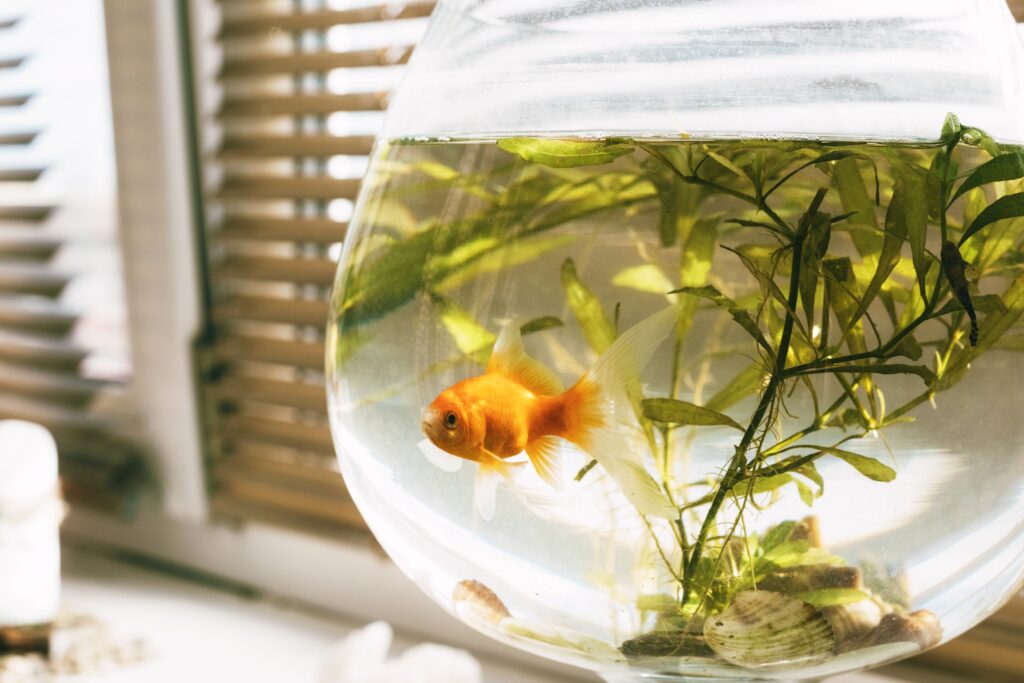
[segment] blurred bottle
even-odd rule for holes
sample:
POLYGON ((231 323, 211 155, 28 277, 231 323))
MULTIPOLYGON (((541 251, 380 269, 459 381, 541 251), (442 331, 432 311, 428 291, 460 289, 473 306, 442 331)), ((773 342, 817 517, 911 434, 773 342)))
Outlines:
POLYGON ((63 507, 59 493, 56 443, 48 430, 36 424, 17 420, 0 421, 0 654, 15 652, 49 653, 50 636, 59 605, 60 581, 59 526, 63 516, 63 507))

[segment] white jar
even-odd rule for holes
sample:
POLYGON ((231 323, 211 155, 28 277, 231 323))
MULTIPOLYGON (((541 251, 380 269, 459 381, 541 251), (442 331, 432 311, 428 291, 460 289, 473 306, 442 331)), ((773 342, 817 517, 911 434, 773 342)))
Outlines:
POLYGON ((48 626, 55 618, 59 607, 60 577, 59 527, 63 514, 58 482, 57 449, 52 435, 40 425, 18 420, 0 420, 0 648, 16 649, 22 646, 38 649, 39 633, 48 633, 48 626))

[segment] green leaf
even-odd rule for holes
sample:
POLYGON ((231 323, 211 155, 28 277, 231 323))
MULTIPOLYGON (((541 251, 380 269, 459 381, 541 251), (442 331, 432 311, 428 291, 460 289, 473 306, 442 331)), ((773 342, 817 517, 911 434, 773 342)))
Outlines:
POLYGON ((615 327, 604 311, 599 300, 579 277, 573 259, 566 259, 561 268, 561 280, 568 304, 580 325, 589 344, 595 353, 601 354, 614 342, 617 336, 615 327))
MULTIPOLYGON (((768 272, 743 251, 745 245, 736 249, 722 244, 722 248, 737 256, 745 267, 758 282, 762 289, 762 293, 766 294, 776 301, 785 310, 793 315, 798 325, 803 329, 803 324, 796 316, 796 311, 790 308, 786 297, 768 272)), ((762 260, 769 260, 771 255, 762 260)))
POLYGON ((957 116, 952 113, 948 113, 945 119, 941 130, 940 137, 941 142, 958 141, 961 135, 962 125, 957 116))
POLYGON ((790 483, 794 482, 793 476, 786 474, 778 474, 780 475, 757 476, 737 484, 733 489, 736 494, 741 497, 745 495, 749 491, 752 495, 756 495, 773 492, 790 483))
POLYGON ((919 376, 927 385, 935 380, 935 374, 927 367, 920 365, 898 364, 841 364, 806 370, 798 374, 850 373, 857 374, 913 374, 919 376))
MULTIPOLYGON (((844 336, 850 331, 852 325, 858 322, 866 312, 900 260, 900 253, 904 242, 907 238, 907 230, 909 225, 908 216, 919 208, 912 208, 907 204, 913 201, 909 196, 907 183, 898 177, 895 186, 885 218, 885 232, 873 277, 863 292, 854 314, 848 322, 844 324, 843 332, 844 336)), ((926 205, 921 205, 920 210, 924 212, 926 222, 926 205)), ((869 261, 865 258, 865 264, 869 261)))
POLYGON ((458 259, 448 262, 433 259, 430 275, 437 279, 437 284, 432 288, 436 291, 449 292, 482 275, 499 272, 532 262, 544 254, 572 244, 576 238, 572 235, 558 235, 528 239, 513 239, 503 242, 495 239, 485 243, 481 240, 480 249, 474 253, 461 252, 458 259))
POLYGON ((813 507, 815 497, 814 493, 809 486, 808 486, 803 482, 799 480, 794 480, 797 487, 799 496, 802 502, 809 507, 813 507))
POLYGON ((520 333, 524 336, 537 332, 563 326, 564 324, 562 320, 554 316, 544 316, 529 321, 520 326, 520 333))
MULTIPOLYGON (((824 489, 824 480, 813 461, 807 461, 792 471, 803 476, 816 484, 819 488, 819 495, 824 489)), ((789 461, 795 460, 802 456, 797 456, 791 459, 787 459, 779 463, 776 467, 783 467, 789 461)))
POLYGON ((684 287, 668 292, 692 295, 708 299, 721 308, 729 312, 733 319, 747 331, 762 348, 771 353, 771 348, 753 319, 748 312, 740 307, 731 299, 725 296, 713 286, 708 285, 701 287, 684 287))
POLYGON ((479 362, 484 363, 490 355, 491 348, 496 340, 496 336, 480 324, 468 313, 446 298, 436 295, 432 297, 442 323, 461 352, 472 357, 479 362))
MULTIPOLYGON (((987 313, 996 312, 1005 313, 1007 309, 1000 296, 993 294, 988 294, 984 295, 976 295, 971 297, 971 302, 974 308, 978 312, 987 313)), ((951 298, 946 304, 932 315, 933 318, 940 317, 951 313, 964 311, 962 304, 955 298, 951 298)))
POLYGON ((987 226, 997 221, 1009 218, 1015 218, 1024 216, 1024 193, 1016 193, 1001 197, 993 202, 980 213, 960 239, 958 245, 962 245, 971 237, 987 226))
POLYGON ((827 251, 831 234, 831 220, 828 214, 816 212, 811 216, 805 216, 804 220, 811 222, 805 240, 801 258, 799 277, 799 290, 805 319, 808 327, 812 327, 814 323, 814 307, 819 277, 819 268, 821 259, 827 251))
POLYGON ((853 158, 846 158, 835 163, 833 167, 833 182, 839 192, 844 211, 853 213, 848 222, 853 226, 862 226, 868 230, 851 230, 850 235, 860 256, 871 265, 875 264, 882 245, 882 239, 874 209, 874 204, 869 195, 857 161, 853 158))
POLYGON ((637 609, 641 611, 660 612, 670 612, 675 610, 678 606, 678 602, 673 596, 662 593, 660 594, 646 594, 638 596, 635 602, 637 609))
POLYGON ((730 171, 737 176, 744 179, 748 179, 747 174, 733 162, 721 154, 708 149, 705 145, 707 155, 719 164, 730 171))
POLYGON ((1014 326, 1024 311, 1024 274, 1017 276, 1010 284, 1002 297, 1006 313, 995 311, 986 316, 980 326, 978 342, 973 346, 965 347, 955 352, 946 367, 939 382, 937 389, 941 391, 947 389, 957 382, 967 370, 974 359, 998 342, 1007 331, 1014 326))
POLYGON ((612 284, 654 294, 664 294, 673 288, 673 284, 659 267, 653 264, 645 264, 625 268, 612 278, 612 284))
POLYGON ((661 207, 658 228, 661 245, 666 248, 674 245, 679 235, 679 221, 681 206, 682 191, 685 186, 673 173, 667 178, 656 173, 652 178, 661 207))
POLYGON ((635 147, 630 143, 622 142, 542 139, 522 137, 500 139, 497 144, 503 150, 517 155, 527 161, 557 168, 566 168, 606 164, 633 151, 635 147))
POLYGON ((796 541, 787 541, 776 546, 765 552, 762 559, 767 562, 780 567, 798 566, 811 548, 810 542, 806 540, 798 540, 796 541))
POLYGON ((1024 155, 1019 150, 1000 155, 979 166, 967 177, 954 194, 951 201, 955 200, 965 193, 973 189, 990 183, 1024 178, 1024 155))
POLYGON ((880 482, 892 482, 896 477, 896 471, 876 459, 856 453, 836 448, 824 448, 825 452, 841 459, 869 479, 880 482))
POLYGON ((460 172, 442 163, 434 161, 421 161, 414 165, 417 170, 435 179, 439 180, 450 181, 460 177, 460 172))
POLYGON ((980 129, 972 127, 966 127, 961 130, 960 140, 965 144, 982 148, 993 157, 998 156, 1002 150, 992 137, 984 131, 980 129))
MULTIPOLYGON (((717 219, 703 219, 695 222, 691 228, 682 248, 679 276, 680 286, 698 287, 706 284, 712 265, 717 237, 717 219)), ((676 330, 676 338, 679 343, 683 342, 689 334, 697 308, 698 300, 693 297, 682 297, 678 303, 679 315, 676 330)))
POLYGON ((344 274, 345 286, 336 291, 346 293, 344 301, 335 303, 335 309, 340 311, 341 325, 346 330, 372 321, 399 307, 414 297, 422 285, 424 269, 436 236, 435 228, 417 234, 403 241, 380 248, 359 269, 351 268, 344 274))
POLYGON ((889 357, 905 357, 915 361, 920 360, 923 354, 923 349, 911 333, 902 338, 893 351, 889 355, 889 357))
POLYGON ((860 310, 861 299, 857 280, 849 257, 825 260, 823 266, 825 273, 832 281, 828 283, 829 304, 841 328, 845 333, 851 351, 858 353, 866 351, 866 344, 864 338, 863 322, 854 317, 860 310))
POLYGON ((910 245, 913 262, 919 288, 923 297, 927 296, 925 288, 927 273, 931 264, 926 253, 927 230, 929 221, 928 192, 926 176, 914 166, 900 173, 900 179, 903 184, 903 192, 902 219, 905 224, 905 232, 910 245))
POLYGON ((859 602, 869 598, 868 594, 860 590, 851 588, 827 588, 798 593, 794 596, 818 609, 831 606, 839 606, 859 602))
POLYGON ((716 411, 684 401, 670 398, 652 398, 642 400, 642 406, 645 417, 656 422, 667 424, 706 426, 722 425, 733 427, 743 432, 744 428, 726 415, 716 411))
POLYGON ((823 267, 827 275, 837 282, 844 283, 848 281, 851 276, 852 270, 851 260, 847 257, 841 257, 823 261, 823 267))
POLYGON ((770 529, 765 535, 760 544, 765 551, 773 548, 788 540, 793 531, 797 525, 795 521, 785 521, 770 529))
POLYGON ((823 163, 840 160, 851 156, 850 153, 837 150, 833 150, 825 153, 812 160, 805 162, 784 176, 772 186, 769 190, 764 193, 763 198, 766 199, 794 175, 811 166, 823 163))
POLYGON ((706 407, 712 410, 721 411, 728 409, 747 396, 755 393, 761 388, 765 373, 760 363, 755 363, 748 366, 734 377, 724 386, 715 393, 706 403, 706 407))

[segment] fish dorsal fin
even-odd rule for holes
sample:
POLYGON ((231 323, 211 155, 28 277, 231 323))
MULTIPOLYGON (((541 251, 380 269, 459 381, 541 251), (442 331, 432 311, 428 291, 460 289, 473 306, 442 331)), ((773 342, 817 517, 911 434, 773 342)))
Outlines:
POLYGON ((519 328, 514 322, 509 322, 502 330, 496 342, 487 368, 487 372, 497 372, 513 380, 536 394, 553 396, 562 393, 564 389, 558 378, 540 363, 526 355, 519 328))

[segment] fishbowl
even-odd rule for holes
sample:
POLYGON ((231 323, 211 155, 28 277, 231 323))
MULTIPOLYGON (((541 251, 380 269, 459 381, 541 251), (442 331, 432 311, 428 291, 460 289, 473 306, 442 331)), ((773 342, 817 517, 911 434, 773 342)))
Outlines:
POLYGON ((477 630, 514 646, 594 671, 611 681, 808 680, 892 662, 952 639, 1001 606, 1024 577, 1024 52, 1003 0, 805 1, 791 0, 442 0, 396 94, 355 209, 333 290, 327 349, 330 419, 345 482, 371 530, 399 567, 441 606, 477 630))

